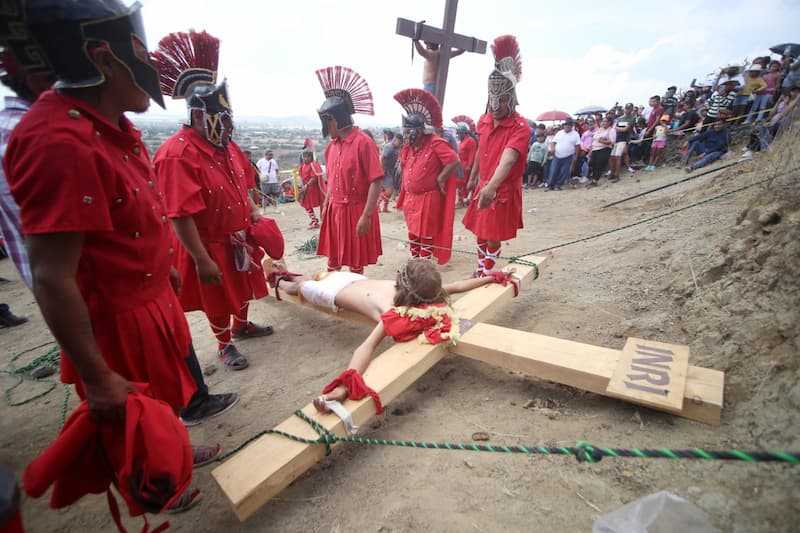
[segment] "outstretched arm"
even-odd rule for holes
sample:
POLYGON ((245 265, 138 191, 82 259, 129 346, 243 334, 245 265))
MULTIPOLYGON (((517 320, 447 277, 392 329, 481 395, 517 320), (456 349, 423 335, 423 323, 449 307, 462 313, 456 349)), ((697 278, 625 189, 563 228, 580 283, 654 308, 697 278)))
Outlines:
POLYGON ((454 57, 458 56, 464 53, 466 51, 462 49, 457 49, 455 50, 451 50, 450 56, 451 58, 454 57))
POLYGON ((347 368, 354 369, 363 374, 369 365, 373 357, 374 353, 381 341, 385 338, 386 334, 384 327, 383 322, 379 321, 368 337, 355 350, 347 368))
MULTIPOLYGON (((443 285, 443 288, 448 295, 456 294, 466 292, 478 287, 497 282, 494 278, 490 276, 486 277, 472 278, 461 280, 443 285)), ((504 272, 511 273, 515 272, 514 267, 504 269, 504 272)))
POLYGON ((428 50, 421 45, 419 40, 414 40, 413 42, 416 50, 422 57, 429 60, 435 57, 435 52, 428 50))

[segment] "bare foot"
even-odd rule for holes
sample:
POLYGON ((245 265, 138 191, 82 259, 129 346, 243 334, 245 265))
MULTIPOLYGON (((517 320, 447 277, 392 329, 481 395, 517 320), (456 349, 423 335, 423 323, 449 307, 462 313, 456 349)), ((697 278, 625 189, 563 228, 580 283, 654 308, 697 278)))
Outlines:
POLYGON ((337 401, 342 402, 347 398, 348 394, 347 388, 341 385, 333 389, 331 392, 321 395, 313 400, 313 404, 318 411, 322 413, 330 413, 331 411, 325 404, 325 400, 332 401, 337 401))

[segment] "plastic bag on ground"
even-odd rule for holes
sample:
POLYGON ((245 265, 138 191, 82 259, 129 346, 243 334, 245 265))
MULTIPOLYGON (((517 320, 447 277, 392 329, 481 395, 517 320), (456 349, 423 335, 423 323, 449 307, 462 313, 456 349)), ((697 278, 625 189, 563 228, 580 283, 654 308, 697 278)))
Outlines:
POLYGON ((593 533, 670 533, 678 531, 688 533, 718 533, 718 529, 711 524, 702 510, 692 503, 676 495, 666 491, 661 491, 636 500, 612 512, 602 516, 595 521, 593 528, 593 533))

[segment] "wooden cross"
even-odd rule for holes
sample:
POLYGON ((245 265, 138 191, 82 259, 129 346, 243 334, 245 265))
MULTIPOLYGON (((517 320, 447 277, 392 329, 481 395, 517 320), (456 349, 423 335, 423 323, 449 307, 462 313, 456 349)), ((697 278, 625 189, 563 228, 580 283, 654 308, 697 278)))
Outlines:
MULTIPOLYGON (((513 287, 492 284, 469 291, 452 305, 458 316, 473 324, 449 350, 453 353, 548 380, 659 409, 706 423, 719 424, 723 400, 724 376, 722 372, 688 365, 689 348, 630 338, 623 350, 609 349, 478 322, 513 300, 513 287)), ((325 456, 324 446, 299 443, 274 434, 266 434, 213 470, 212 474, 240 520, 245 520, 297 478, 325 456)), ((385 406, 410 386, 448 353, 448 347, 441 345, 426 345, 413 341, 396 344, 373 360, 364 374, 365 381, 377 391, 385 406)), ((370 397, 357 401, 345 400, 354 425, 366 424, 375 415, 375 405, 370 397)), ((334 415, 319 414, 311 403, 301 410, 333 434, 345 435, 344 423, 334 415)), ((318 439, 318 435, 307 423, 293 415, 275 428, 282 431, 311 439, 318 439)), ((534 268, 517 264, 516 269, 524 285, 533 280, 534 268)), ((373 325, 362 316, 342 310, 335 316, 373 325)), ((524 259, 541 265, 545 258, 529 256, 524 259)), ((291 295, 284 295, 284 299, 308 306, 291 295)))
POLYGON ((449 65, 451 47, 463 50, 482 54, 486 53, 486 41, 454 33, 455 22, 458 0, 446 0, 444 19, 442 29, 437 28, 401 18, 397 18, 396 34, 439 45, 439 54, 437 67, 435 95, 443 109, 447 77, 449 65))

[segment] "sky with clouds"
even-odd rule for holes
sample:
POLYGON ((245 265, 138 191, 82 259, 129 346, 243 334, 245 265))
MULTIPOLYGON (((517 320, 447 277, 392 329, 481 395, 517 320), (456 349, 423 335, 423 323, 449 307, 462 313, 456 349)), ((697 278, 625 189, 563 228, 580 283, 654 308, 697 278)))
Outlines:
MULTIPOLYGON (((723 3, 694 0, 672 0, 668 2, 614 2, 582 1, 540 3, 527 0, 460 0, 454 31, 490 42, 498 35, 509 33, 519 38, 524 72, 518 87, 519 111, 532 119, 545 110, 557 108, 571 113, 588 104, 613 105, 616 101, 645 104, 650 94, 662 94, 668 85, 687 86, 693 78, 703 79, 719 66, 765 54, 769 45, 800 40, 796 25, 800 17, 800 3, 795 0, 729 0, 723 3)), ((365 126, 398 124, 402 111, 392 97, 398 90, 421 85, 422 58, 417 55, 411 63, 411 40, 394 34, 397 16, 441 27, 445 0, 409 0, 389 2, 366 0, 310 0, 288 1, 240 0, 141 0, 150 49, 167 33, 202 28, 221 39, 220 76, 227 77, 233 109, 238 116, 308 116, 310 125, 316 121, 315 110, 324 99, 314 71, 322 67, 339 64, 353 68, 367 80, 374 94, 375 117, 356 117, 365 126)), ((451 61, 444 114, 447 119, 459 113, 477 117, 486 104, 486 80, 494 62, 487 47, 487 55, 465 54, 451 61)), ((166 113, 154 104, 148 116, 185 115, 184 103, 170 101, 166 113)))

